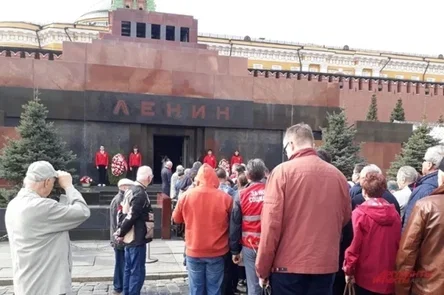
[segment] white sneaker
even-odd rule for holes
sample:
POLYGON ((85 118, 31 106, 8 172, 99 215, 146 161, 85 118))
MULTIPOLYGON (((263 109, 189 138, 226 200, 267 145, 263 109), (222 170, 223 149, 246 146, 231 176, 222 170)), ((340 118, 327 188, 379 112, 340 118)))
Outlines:
POLYGON ((96 185, 99 187, 103 185, 100 184, 96 185))
POLYGON ((103 184, 101 185, 104 187, 107 185, 103 184))

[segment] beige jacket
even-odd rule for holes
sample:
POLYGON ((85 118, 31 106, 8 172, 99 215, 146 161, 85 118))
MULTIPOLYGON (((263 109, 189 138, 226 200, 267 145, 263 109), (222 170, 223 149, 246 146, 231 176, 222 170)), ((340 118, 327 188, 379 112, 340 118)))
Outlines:
POLYGON ((49 295, 72 294, 71 280, 72 262, 69 233, 68 231, 77 227, 90 217, 90 211, 80 192, 72 186, 66 190, 66 195, 61 195, 60 203, 48 198, 43 198, 32 191, 27 189, 22 189, 18 194, 8 205, 6 210, 5 219, 11 252, 13 275, 14 291, 15 295, 49 295))

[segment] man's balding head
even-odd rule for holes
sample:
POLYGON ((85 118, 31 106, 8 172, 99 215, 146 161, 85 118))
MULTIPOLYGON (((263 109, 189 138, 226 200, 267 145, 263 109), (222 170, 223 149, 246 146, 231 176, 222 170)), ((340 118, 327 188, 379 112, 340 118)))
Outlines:
POLYGON ((288 128, 285 134, 283 144, 284 148, 284 152, 289 159, 297 152, 302 149, 309 148, 313 148, 314 144, 314 138, 312 130, 310 126, 304 123, 300 123, 292 126, 288 128))

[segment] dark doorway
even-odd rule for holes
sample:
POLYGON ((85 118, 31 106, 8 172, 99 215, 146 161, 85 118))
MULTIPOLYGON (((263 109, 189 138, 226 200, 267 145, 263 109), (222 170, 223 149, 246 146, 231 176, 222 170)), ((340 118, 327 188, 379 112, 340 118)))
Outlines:
POLYGON ((161 184, 161 170, 163 167, 163 159, 166 157, 172 161, 173 165, 173 171, 175 171, 175 167, 180 164, 182 164, 183 159, 182 158, 183 153, 184 137, 178 136, 154 136, 153 139, 154 140, 153 145, 154 150, 153 157, 154 162, 153 165, 153 170, 154 176, 153 183, 157 184, 161 184))

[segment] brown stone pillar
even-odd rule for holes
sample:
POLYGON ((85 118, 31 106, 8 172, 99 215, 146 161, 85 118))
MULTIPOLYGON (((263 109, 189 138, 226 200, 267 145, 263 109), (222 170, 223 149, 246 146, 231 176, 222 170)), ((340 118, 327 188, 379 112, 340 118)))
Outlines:
POLYGON ((161 238, 164 239, 171 239, 171 227, 172 207, 171 198, 166 195, 162 193, 158 193, 157 196, 157 203, 161 208, 161 238))

